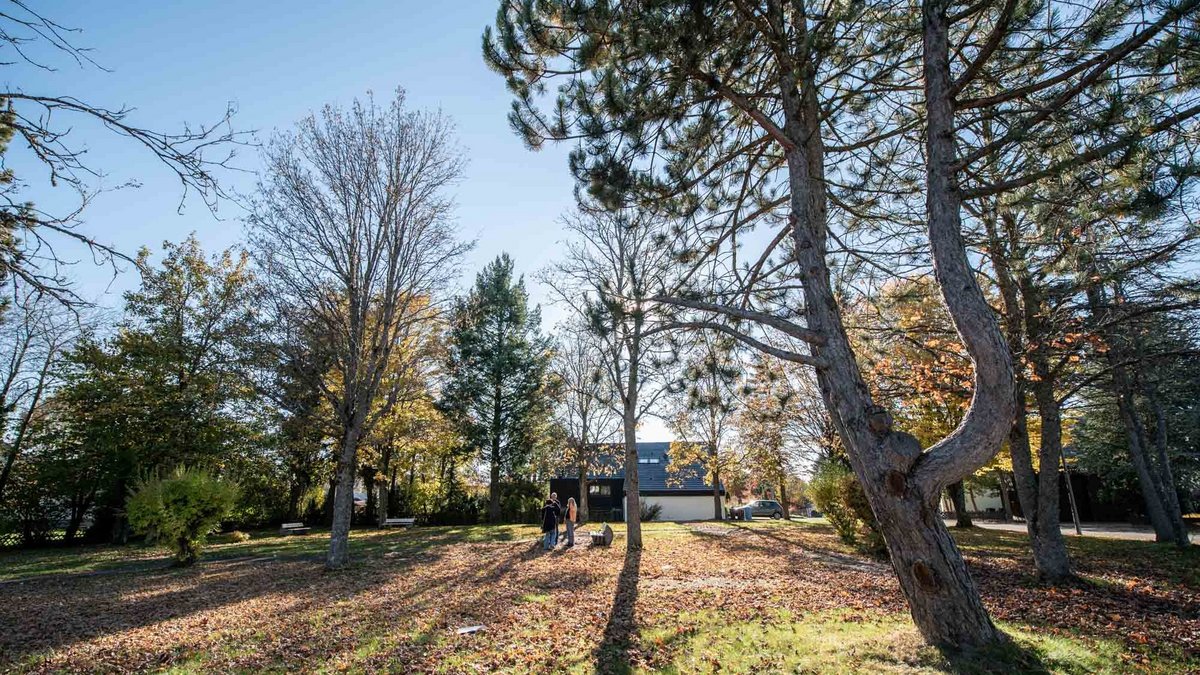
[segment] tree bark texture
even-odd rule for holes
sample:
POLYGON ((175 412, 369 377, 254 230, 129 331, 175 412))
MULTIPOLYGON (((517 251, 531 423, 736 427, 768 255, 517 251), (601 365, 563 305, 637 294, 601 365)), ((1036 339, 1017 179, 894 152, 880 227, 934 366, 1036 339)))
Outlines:
POLYGON ((330 543, 326 561, 326 569, 335 570, 344 567, 349 561, 349 533, 351 528, 354 503, 354 489, 358 445, 362 432, 363 420, 357 414, 346 426, 343 436, 336 472, 336 485, 333 496, 333 517, 331 526, 330 543))
POLYGON ((929 233, 936 274, 952 318, 975 365, 975 395, 960 427, 924 454, 913 436, 893 429, 888 412, 873 403, 856 361, 837 305, 826 261, 827 222, 823 148, 819 128, 821 119, 814 74, 809 68, 800 74, 801 81, 782 81, 786 119, 785 132, 796 146, 786 152, 791 198, 791 224, 795 255, 803 279, 806 325, 825 339, 812 350, 823 362, 817 371, 818 386, 879 524, 915 624, 929 643, 969 648, 1001 640, 1001 635, 990 620, 958 549, 940 517, 936 503, 943 487, 970 474, 997 452, 1013 417, 1013 375, 1006 344, 970 267, 962 240, 959 205, 951 168, 955 159, 945 12, 941 3, 927 3, 924 9, 927 99, 929 103, 929 233))

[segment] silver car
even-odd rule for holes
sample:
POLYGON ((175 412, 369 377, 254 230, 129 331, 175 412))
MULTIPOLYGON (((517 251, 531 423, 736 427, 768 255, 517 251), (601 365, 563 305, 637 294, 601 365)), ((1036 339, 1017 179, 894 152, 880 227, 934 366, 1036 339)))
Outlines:
POLYGON ((769 517, 773 519, 781 519, 784 515, 784 511, 782 506, 778 501, 772 500, 755 500, 745 505, 733 508, 732 513, 736 519, 745 519, 747 509, 751 517, 769 517))

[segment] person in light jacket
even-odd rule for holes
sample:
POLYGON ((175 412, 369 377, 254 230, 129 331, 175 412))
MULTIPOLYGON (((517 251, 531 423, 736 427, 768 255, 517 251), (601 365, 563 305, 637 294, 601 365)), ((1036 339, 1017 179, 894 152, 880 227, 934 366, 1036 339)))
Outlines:
POLYGON ((564 515, 566 530, 566 546, 570 547, 574 546, 574 532, 577 519, 577 505, 574 496, 568 499, 564 515))

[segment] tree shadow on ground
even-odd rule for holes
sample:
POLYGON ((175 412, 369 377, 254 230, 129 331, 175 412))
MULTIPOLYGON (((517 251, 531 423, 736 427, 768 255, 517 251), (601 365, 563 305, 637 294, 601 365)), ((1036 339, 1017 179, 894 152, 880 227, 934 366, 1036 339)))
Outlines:
POLYGON ((766 545, 745 539, 732 541, 730 546, 734 548, 745 548, 776 556, 782 554, 790 559, 820 562, 832 567, 850 569, 877 574, 893 574, 889 560, 883 560, 860 554, 850 554, 830 548, 819 546, 811 542, 798 543, 765 528, 751 527, 735 522, 731 526, 737 531, 741 531, 756 538, 773 540, 778 545, 766 545))
POLYGON ((624 563, 618 578, 602 639, 595 652, 595 673, 603 674, 616 673, 627 673, 632 671, 631 657, 636 637, 636 625, 635 608, 637 600, 642 550, 626 550, 624 563))
POLYGON ((945 660, 942 670, 957 675, 990 675, 994 674, 1049 675, 1053 672, 1039 651, 1007 637, 1000 643, 982 648, 970 650, 961 650, 946 648, 937 648, 941 655, 945 660))

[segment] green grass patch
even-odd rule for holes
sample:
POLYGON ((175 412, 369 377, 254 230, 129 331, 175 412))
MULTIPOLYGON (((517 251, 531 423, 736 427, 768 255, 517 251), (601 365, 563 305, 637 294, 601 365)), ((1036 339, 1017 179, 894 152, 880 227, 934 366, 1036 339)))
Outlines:
MULTIPOLYGON (((644 629, 639 634, 644 649, 667 656, 644 672, 682 673, 709 672, 753 673, 760 672, 843 673, 849 672, 998 674, 1003 673, 1055 673, 1072 674, 1129 672, 1140 657, 1114 641, 1073 636, 1051 635, 1028 628, 1001 626, 1012 639, 1011 643, 971 654, 948 654, 924 644, 906 614, 868 618, 852 612, 840 611, 795 617, 784 611, 755 622, 728 623, 715 613, 707 612, 680 616, 678 625, 644 629)), ((1155 673, 1192 673, 1200 664, 1176 654, 1159 654, 1154 663, 1155 673)))

